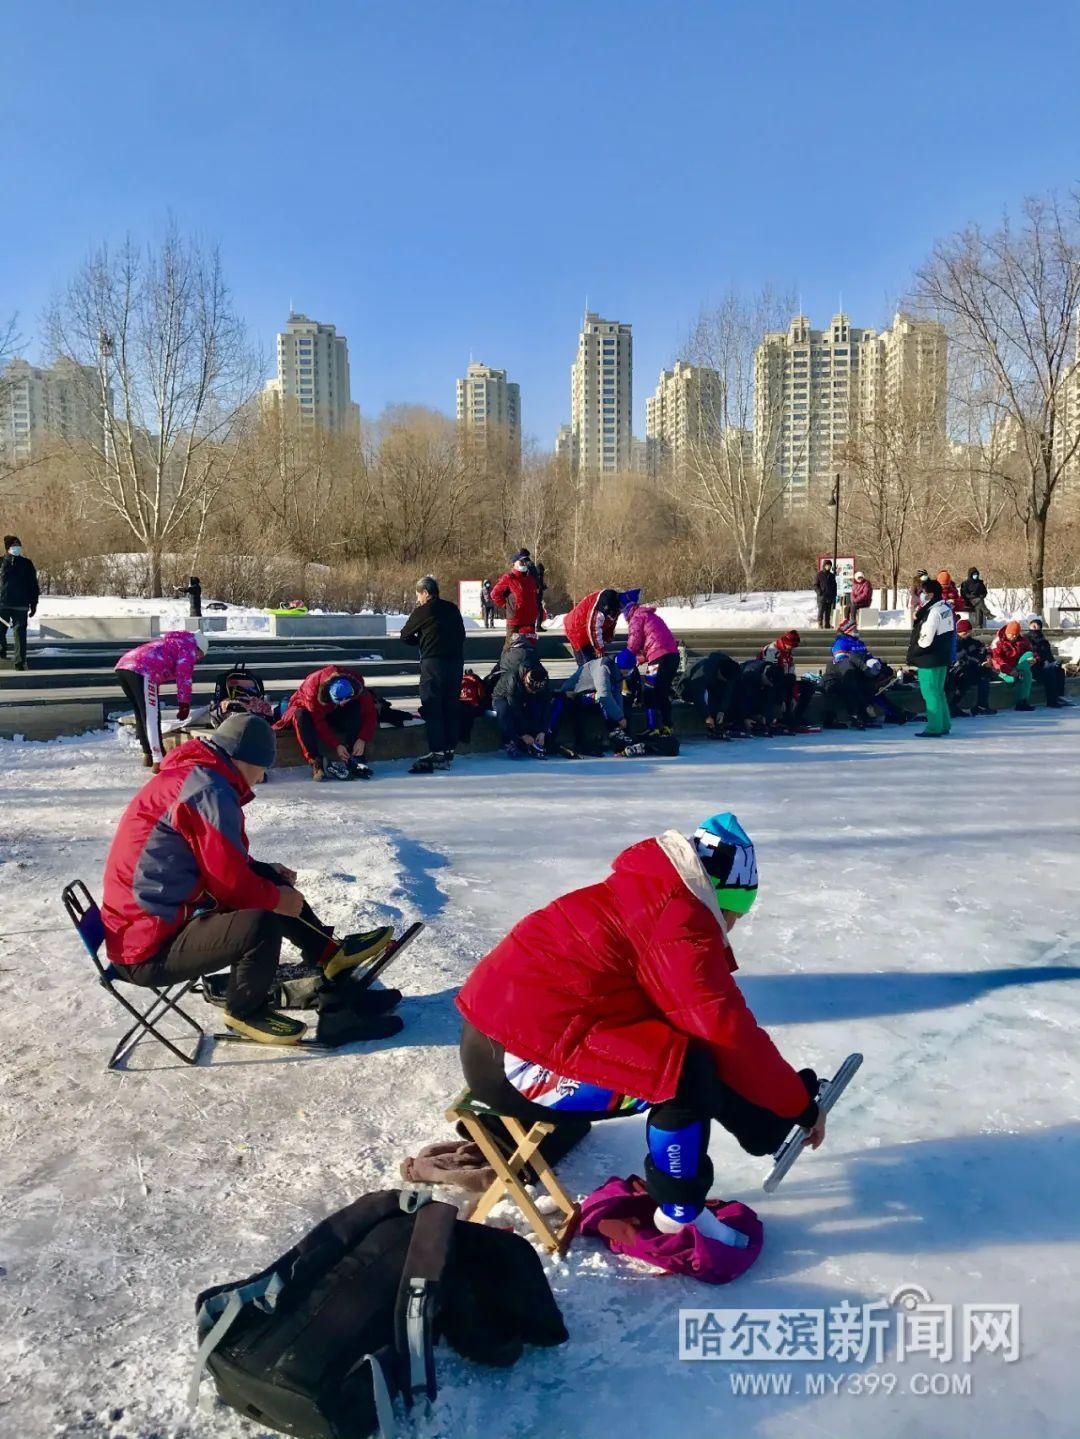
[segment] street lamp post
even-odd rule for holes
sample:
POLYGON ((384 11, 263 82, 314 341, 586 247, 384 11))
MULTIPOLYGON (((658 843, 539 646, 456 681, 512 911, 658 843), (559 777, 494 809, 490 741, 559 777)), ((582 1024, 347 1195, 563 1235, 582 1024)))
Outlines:
POLYGON ((837 472, 834 478, 834 484, 831 496, 828 502, 829 506, 834 508, 834 537, 832 557, 833 561, 833 572, 836 574, 839 543, 839 531, 841 507, 841 474, 837 472))

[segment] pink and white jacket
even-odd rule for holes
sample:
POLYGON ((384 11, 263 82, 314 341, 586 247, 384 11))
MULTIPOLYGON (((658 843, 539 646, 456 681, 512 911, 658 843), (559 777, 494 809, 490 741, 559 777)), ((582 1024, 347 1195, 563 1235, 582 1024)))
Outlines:
POLYGON ((657 663, 663 656, 678 653, 678 642, 666 623, 652 606, 638 605, 631 609, 628 618, 627 648, 637 657, 639 664, 650 665, 657 663))
POLYGON ((158 686, 175 681, 178 705, 191 704, 193 670, 202 655, 195 636, 192 631, 171 631, 155 640, 139 646, 124 654, 116 664, 115 669, 140 673, 158 686))

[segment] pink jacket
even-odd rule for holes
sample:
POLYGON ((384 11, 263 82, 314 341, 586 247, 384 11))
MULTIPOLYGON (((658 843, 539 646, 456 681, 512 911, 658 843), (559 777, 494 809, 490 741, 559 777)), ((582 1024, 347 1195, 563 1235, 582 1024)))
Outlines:
POLYGON ((194 633, 189 631, 171 631, 155 640, 139 646, 123 655, 117 663, 115 669, 135 672, 143 675, 159 686, 175 681, 177 701, 180 705, 191 703, 193 669, 201 656, 194 633))
POLYGON ((639 664, 654 664, 665 655, 678 653, 678 642, 665 622, 651 606, 638 605, 630 612, 627 648, 638 658, 639 664))

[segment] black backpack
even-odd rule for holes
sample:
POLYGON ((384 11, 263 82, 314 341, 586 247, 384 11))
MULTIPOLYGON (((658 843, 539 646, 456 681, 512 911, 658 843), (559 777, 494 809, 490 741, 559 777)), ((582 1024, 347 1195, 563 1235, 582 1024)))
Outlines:
POLYGON ((260 715, 272 722, 277 717, 274 707, 266 698, 265 685, 261 677, 248 671, 246 662, 241 662, 232 669, 219 675, 215 681, 214 696, 210 708, 210 719, 213 726, 217 727, 232 713, 248 713, 260 715))
POLYGON ((554 1346, 568 1337, 537 1254, 519 1235, 458 1220, 456 1207, 428 1199, 428 1191, 388 1191, 366 1195, 323 1221, 277 1261, 248 1280, 207 1289, 196 1298, 200 1350, 190 1398, 194 1406, 203 1370, 210 1369, 221 1401, 262 1425, 304 1439, 361 1439, 394 1433, 393 1397, 397 1395, 409 1409, 419 1395, 433 1401, 437 1391, 433 1347, 438 1334, 468 1359, 503 1366, 514 1363, 526 1343, 554 1346))

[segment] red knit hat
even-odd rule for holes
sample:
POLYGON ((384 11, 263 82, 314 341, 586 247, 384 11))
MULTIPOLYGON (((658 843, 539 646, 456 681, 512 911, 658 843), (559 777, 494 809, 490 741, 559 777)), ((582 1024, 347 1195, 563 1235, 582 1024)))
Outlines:
POLYGON ((786 632, 779 637, 777 643, 787 648, 795 648, 801 644, 801 636, 797 630, 793 629, 786 632))
POLYGON ((965 619, 960 619, 957 623, 956 628, 958 635, 966 635, 971 633, 973 628, 971 622, 965 619))
POLYGON ((841 621, 837 627, 838 633, 850 636, 858 633, 858 628, 857 624, 853 618, 846 618, 841 621))

